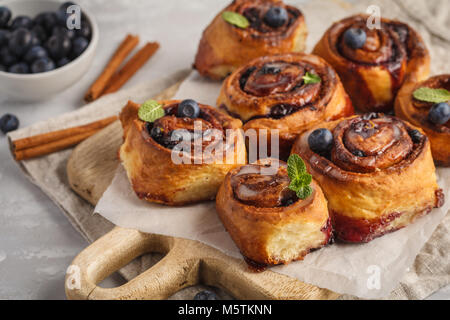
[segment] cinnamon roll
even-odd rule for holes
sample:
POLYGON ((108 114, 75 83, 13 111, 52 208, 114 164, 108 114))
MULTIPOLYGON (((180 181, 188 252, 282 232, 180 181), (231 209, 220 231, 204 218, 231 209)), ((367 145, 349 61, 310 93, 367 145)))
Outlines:
POLYGON ((353 106, 340 81, 339 77, 328 63, 319 57, 300 53, 283 54, 258 58, 237 70, 224 81, 217 103, 219 107, 231 115, 240 119, 244 122, 244 131, 254 129, 259 134, 265 135, 263 128, 268 132, 267 143, 270 147, 271 142, 270 135, 271 130, 279 130, 279 153, 280 159, 286 160, 289 155, 293 143, 298 135, 320 122, 333 120, 354 114, 353 106), (317 81, 307 82, 307 76, 315 76, 317 81))
POLYGON ((240 120, 234 119, 212 107, 189 100, 197 108, 197 112, 183 114, 179 112, 183 102, 174 100, 158 102, 164 111, 163 116, 152 122, 146 122, 137 117, 141 105, 131 102, 121 111, 120 118, 124 131, 124 142, 119 151, 120 158, 133 188, 138 197, 147 201, 173 206, 189 204, 214 199, 219 188, 229 170, 246 163, 246 149, 240 129, 242 124, 240 120))
POLYGON ((358 243, 371 241, 375 238, 407 226, 419 217, 429 213, 433 208, 442 206, 444 200, 442 191, 438 186, 428 138, 417 128, 395 117, 374 113, 321 124, 318 128, 305 133, 295 142, 292 152, 301 156, 305 161, 310 172, 320 185, 325 193, 337 238, 344 241, 358 243))
POLYGON ((392 110, 396 94, 406 79, 410 81, 419 81, 428 77, 430 65, 430 55, 420 35, 408 25, 398 21, 381 19, 380 29, 369 29, 367 25, 368 15, 356 15, 337 22, 330 27, 316 46, 312 53, 319 55, 332 65, 341 78, 345 88, 352 100, 355 107, 366 112, 370 111, 385 112, 392 110))
MULTIPOLYGON (((437 114, 437 121, 433 120, 432 114, 439 105, 435 103, 418 100, 413 95, 415 91, 421 88, 444 89, 450 92, 450 74, 446 74, 433 77, 420 83, 406 83, 399 92, 396 99, 395 108, 396 115, 408 121, 414 125, 423 129, 430 140, 432 153, 434 160, 437 165, 450 167, 450 119, 450 115, 447 110, 443 115, 437 114)), ((447 106, 446 109, 449 110, 448 105, 450 101, 446 101, 447 106)))
POLYGON ((300 10, 292 6, 286 5, 281 0, 235 0, 221 12, 214 19, 204 32, 200 42, 195 60, 194 67, 201 74, 217 80, 224 78, 238 67, 257 57, 279 53, 298 52, 304 51, 306 45, 307 29, 304 17, 300 10), (223 16, 224 12, 238 15, 243 18, 246 24, 238 26, 226 21, 223 16))
POLYGON ((266 159, 256 163, 231 170, 219 190, 216 200, 216 208, 219 216, 225 227, 234 241, 248 261, 266 265, 286 264, 295 260, 302 260, 311 250, 318 249, 329 243, 332 235, 332 229, 325 198, 321 189, 316 182, 312 182, 311 186, 313 190, 312 194, 304 200, 297 198, 296 193, 289 189, 290 181, 288 175, 286 163, 273 159, 266 159), (263 171, 272 166, 273 171, 268 173, 263 171))

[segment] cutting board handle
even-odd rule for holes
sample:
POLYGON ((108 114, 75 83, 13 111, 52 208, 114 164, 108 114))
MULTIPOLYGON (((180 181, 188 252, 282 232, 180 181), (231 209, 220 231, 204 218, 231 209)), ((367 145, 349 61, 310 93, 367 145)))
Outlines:
POLYGON ((69 299, 76 300, 92 299, 96 300, 135 299, 166 299, 183 288, 201 283, 222 288, 238 299, 335 299, 338 295, 333 292, 302 283, 297 280, 269 271, 257 273, 251 271, 243 260, 229 257, 217 250, 195 241, 142 233, 138 231, 117 227, 92 244, 77 256, 68 270, 65 284, 66 294, 69 299), (152 252, 167 254, 158 263, 127 283, 117 288, 100 288, 97 284, 139 256, 152 252))

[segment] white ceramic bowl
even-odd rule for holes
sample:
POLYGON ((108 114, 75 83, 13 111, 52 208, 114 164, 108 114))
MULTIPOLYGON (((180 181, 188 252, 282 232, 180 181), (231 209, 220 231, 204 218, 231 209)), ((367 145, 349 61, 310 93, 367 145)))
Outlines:
MULTIPOLYGON (((38 101, 48 99, 49 97, 62 92, 80 79, 87 71, 94 57, 99 39, 99 33, 98 26, 93 16, 86 10, 82 7, 84 13, 92 28, 92 34, 90 43, 86 50, 77 58, 68 64, 60 68, 47 72, 35 74, 14 74, 0 71, 0 94, 13 100, 24 101, 38 101)), ((41 0, 15 0, 13 1, 1 1, 0 5, 9 7, 12 12, 12 19, 19 15, 26 15, 33 18, 38 14, 45 11, 56 11, 63 1, 41 0)))

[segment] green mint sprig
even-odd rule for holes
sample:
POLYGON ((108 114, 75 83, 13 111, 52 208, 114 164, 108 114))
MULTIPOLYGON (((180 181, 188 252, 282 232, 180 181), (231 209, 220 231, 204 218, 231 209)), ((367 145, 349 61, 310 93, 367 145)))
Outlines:
POLYGON ((319 83, 321 82, 321 78, 318 75, 307 72, 306 72, 305 76, 303 76, 304 83, 307 84, 314 84, 319 83))
POLYGON ((450 93, 448 90, 444 89, 436 89, 424 87, 423 87, 414 91, 413 95, 415 99, 426 102, 435 103, 437 103, 446 102, 450 100, 450 93))
POLYGON ((312 181, 312 176, 307 172, 305 163, 300 156, 294 154, 289 157, 288 161, 288 165, 287 172, 288 170, 288 175, 291 181, 289 189, 296 192, 298 198, 302 200, 306 199, 312 194, 313 190, 310 185, 312 181))
POLYGON ((247 18, 244 16, 238 13, 231 11, 224 11, 222 14, 222 18, 227 22, 233 25, 243 29, 246 29, 250 24, 247 18))
POLYGON ((143 121, 149 122, 153 122, 162 117, 166 114, 161 104, 154 100, 148 100, 142 104, 138 111, 138 117, 143 121))

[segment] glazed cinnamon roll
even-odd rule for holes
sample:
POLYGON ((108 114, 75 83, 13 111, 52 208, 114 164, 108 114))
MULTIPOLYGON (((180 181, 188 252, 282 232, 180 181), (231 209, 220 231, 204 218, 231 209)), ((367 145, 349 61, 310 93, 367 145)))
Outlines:
MULTIPOLYGON (((217 105, 231 115, 240 119, 245 123, 244 130, 255 129, 258 134, 265 134, 262 129, 266 129, 270 137, 270 130, 279 129, 280 159, 286 160, 289 155, 293 143, 298 135, 320 122, 333 120, 354 114, 353 106, 340 81, 339 77, 331 67, 322 59, 316 56, 299 53, 279 55, 258 58, 237 70, 224 81, 217 105), (307 83, 307 76, 315 76, 317 80, 315 83, 307 83)), ((267 142, 269 146, 272 140, 268 136, 267 142)))
POLYGON ((406 79, 413 81, 419 81, 424 79, 429 75, 430 55, 420 35, 406 24, 393 20, 381 19, 381 29, 368 29, 367 24, 368 15, 357 15, 345 19, 334 24, 329 28, 314 49, 313 53, 319 55, 332 65, 341 78, 345 88, 352 100, 355 107, 363 111, 386 112, 392 110, 396 94, 406 79))
POLYGON ((395 108, 396 115, 408 121, 414 125, 423 129, 430 140, 431 144, 431 148, 434 160, 437 165, 449 167, 450 163, 450 109, 449 105, 450 101, 438 103, 434 103, 420 100, 414 97, 414 92, 422 88, 443 89, 450 91, 450 74, 446 74, 433 77, 420 83, 406 83, 399 92, 396 99, 395 108))
POLYGON ((375 238, 407 226, 419 217, 429 213, 433 208, 443 206, 443 192, 438 186, 428 138, 417 128, 395 117, 374 113, 322 124, 317 128, 303 134, 295 143, 292 152, 301 156, 305 161, 310 172, 320 185, 325 193, 337 238, 344 241, 358 243, 371 241, 375 238))
POLYGON ((217 80, 224 78, 238 67, 257 57, 279 53, 298 52, 304 51, 306 45, 307 29, 302 12, 293 6, 285 5, 281 0, 235 0, 214 18, 212 23, 204 31, 195 60, 194 67, 201 74, 217 80), (246 23, 238 26, 226 20, 226 14, 236 14, 246 23))
POLYGON ((124 131, 124 142, 119 151, 120 158, 133 188, 138 197, 147 201, 173 206, 189 204, 214 199, 219 188, 229 170, 246 163, 246 149, 240 129, 242 124, 240 120, 234 119, 207 105, 198 104, 191 100, 181 101, 159 101, 164 111, 163 116, 152 122, 143 121, 138 116, 140 105, 131 102, 121 111, 120 118, 124 131), (188 108, 180 109, 187 104, 188 108))
POLYGON ((332 235, 332 229, 327 208, 327 203, 321 189, 316 182, 312 182, 311 186, 313 190, 312 194, 304 200, 297 198, 296 193, 289 189, 290 181, 288 175, 286 163, 271 159, 265 159, 256 163, 231 170, 219 190, 216 200, 216 209, 221 220, 232 238, 248 261, 266 265, 286 264, 295 260, 302 260, 311 250, 318 249, 329 243, 332 235), (264 170, 274 170, 271 172, 264 172, 264 170), (267 168, 274 165, 273 169, 267 168))

